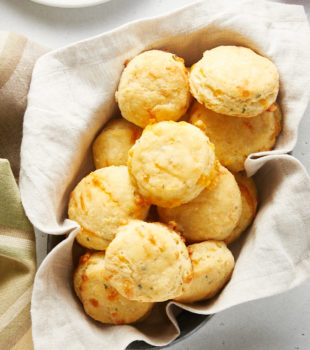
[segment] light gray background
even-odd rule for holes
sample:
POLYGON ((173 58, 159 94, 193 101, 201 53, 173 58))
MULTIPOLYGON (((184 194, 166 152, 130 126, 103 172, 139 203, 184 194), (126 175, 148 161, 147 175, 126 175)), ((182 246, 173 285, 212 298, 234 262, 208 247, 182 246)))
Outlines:
MULTIPOLYGON (((185 340, 169 348, 169 350, 194 349, 201 350, 229 350, 310 350, 310 281, 292 291, 273 297, 243 304, 217 314, 203 327, 193 335, 185 340)), ((82 40, 87 38, 115 28, 127 22, 147 17, 159 15, 193 2, 195 0, 115 0, 98 6, 80 9, 64 9, 52 8, 33 3, 29 0, 0 0, 0 29, 14 31, 24 35, 33 40, 44 44, 52 48, 57 48, 76 41, 82 40)), ((309 105, 299 129, 299 138, 293 154, 297 158, 301 161, 310 173, 310 107, 309 105)), ((46 253, 46 236, 37 232, 37 254, 39 263, 43 259, 46 253)), ((304 5, 310 19, 310 0, 276 0, 280 2, 304 5)))

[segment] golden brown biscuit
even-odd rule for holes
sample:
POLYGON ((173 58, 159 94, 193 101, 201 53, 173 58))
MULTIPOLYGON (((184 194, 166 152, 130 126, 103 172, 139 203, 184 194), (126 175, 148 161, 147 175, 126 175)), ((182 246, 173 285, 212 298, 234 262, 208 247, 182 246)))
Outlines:
POLYGON ((128 299, 147 302, 164 301, 179 296, 182 292, 184 285, 190 281, 192 277, 192 268, 187 249, 180 236, 166 226, 159 223, 147 223, 142 221, 134 220, 125 225, 120 227, 116 236, 109 246, 106 252, 106 268, 110 283, 117 291, 128 299))
POLYGON ((188 73, 185 67, 182 59, 171 53, 158 50, 152 50, 141 53, 130 61, 122 73, 116 96, 122 116, 126 119, 139 126, 144 127, 150 123, 166 120, 178 120, 186 111, 190 102, 190 96, 188 78, 188 73))
POLYGON ((80 231, 76 237, 77 241, 82 245, 91 249, 104 250, 114 237, 119 225, 126 223, 130 219, 144 219, 147 215, 149 207, 138 193, 130 180, 127 167, 125 166, 112 166, 97 170, 87 176, 75 187, 70 196, 69 206, 68 210, 69 218, 76 221, 81 227, 80 231))
POLYGON ((190 202, 174 208, 166 208, 158 207, 159 216, 161 221, 165 223, 172 221, 176 223, 177 230, 180 231, 188 242, 199 242, 211 239, 222 240, 228 237, 237 224, 241 214, 241 197, 239 188, 233 175, 225 168, 220 166, 218 174, 215 178, 214 183, 209 188, 202 191, 199 196, 190 202))
POLYGON ((142 136, 129 151, 128 166, 131 177, 137 186, 142 196, 151 203, 165 207, 174 207, 184 203, 188 202, 194 198, 211 182, 215 174, 215 167, 216 163, 212 145, 202 131, 188 123, 184 122, 177 122, 167 121, 151 125, 144 129, 142 136))
POLYGON ((106 278, 104 252, 98 252, 96 253, 87 253, 81 257, 80 262, 73 276, 74 288, 76 293, 83 305, 85 312, 94 319, 103 323, 114 324, 126 324, 135 322, 146 316, 150 311, 154 303, 143 303, 129 300, 120 295, 110 284, 108 279, 106 278))
POLYGON ((191 282, 185 286, 185 289, 183 293, 180 297, 175 298, 175 300, 183 303, 190 303, 211 298, 219 292, 228 281, 234 268, 234 257, 223 241, 213 241, 211 240, 188 246, 189 254, 192 262, 193 270, 193 278, 191 282))
POLYGON ((206 108, 201 104, 195 101, 189 112, 190 116, 189 122, 203 130, 215 147, 215 153, 221 164, 230 170, 236 172, 244 170, 244 163, 248 155, 252 153, 271 150, 276 142, 276 138, 281 129, 281 111, 277 104, 273 105, 272 111, 266 111, 259 115, 251 118, 237 118, 216 113, 206 108))
POLYGON ((127 165, 128 156, 128 152, 135 142, 141 135, 142 129, 122 118, 110 120, 105 126, 101 132, 96 138, 92 147, 94 163, 97 170, 98 169, 113 165, 117 166, 120 165, 127 165))
POLYGON ((233 243, 246 229, 250 225, 253 220, 255 216, 258 202, 257 191, 255 183, 252 178, 248 178, 244 173, 235 173, 234 175, 239 187, 241 193, 242 205, 242 210, 241 215, 239 221, 237 225, 229 236, 225 240, 226 244, 233 243))
POLYGON ((207 108, 221 114, 242 117, 252 117, 260 114, 271 106, 275 102, 279 88, 279 75, 276 66, 268 59, 257 54, 250 49, 238 46, 221 46, 205 51, 202 59, 192 66, 190 77, 190 85, 191 91, 194 97, 207 108))

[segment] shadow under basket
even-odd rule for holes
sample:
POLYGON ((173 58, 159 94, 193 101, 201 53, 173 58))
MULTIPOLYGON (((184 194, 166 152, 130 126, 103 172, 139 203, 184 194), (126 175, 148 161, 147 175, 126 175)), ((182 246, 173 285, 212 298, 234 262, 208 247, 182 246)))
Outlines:
POLYGON ((136 341, 130 344, 126 349, 134 350, 143 349, 143 350, 148 349, 158 349, 167 348, 179 342, 184 340, 192 335, 206 324, 210 320, 213 315, 207 315, 195 314, 185 310, 182 310, 176 318, 180 329, 180 335, 172 342, 166 346, 158 347, 151 345, 143 341, 136 341))

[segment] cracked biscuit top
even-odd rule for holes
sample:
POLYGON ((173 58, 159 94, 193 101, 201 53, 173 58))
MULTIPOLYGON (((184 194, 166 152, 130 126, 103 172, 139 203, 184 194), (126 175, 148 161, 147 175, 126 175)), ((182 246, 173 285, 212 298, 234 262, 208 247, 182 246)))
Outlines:
POLYGON ((234 258, 231 252, 222 241, 211 240, 187 246, 188 249, 193 268, 193 278, 191 282, 185 286, 183 294, 174 300, 184 303, 192 303, 197 301, 209 299, 216 295, 227 282, 232 274, 234 267, 234 258))
POLYGON ((182 292, 185 285, 191 281, 192 277, 192 268, 187 249, 180 235, 163 224, 157 223, 148 223, 138 220, 132 220, 126 225, 120 227, 116 236, 109 246, 106 252, 105 262, 107 277, 110 283, 120 294, 129 299, 144 302, 158 302, 167 300, 179 296, 182 292))
POLYGON ((268 59, 255 53, 255 52, 248 48, 236 46, 220 46, 209 50, 205 51, 201 60, 192 66, 190 76, 190 88, 193 95, 197 100, 207 108, 221 114, 239 117, 252 117, 257 115, 268 109, 275 101, 279 90, 279 75, 276 66, 268 59))
POLYGON ((122 116, 129 121, 143 128, 150 123, 159 122, 165 120, 178 120, 186 111, 189 106, 191 97, 189 89, 188 72, 185 67, 183 59, 171 53, 159 50, 151 50, 142 53, 132 59, 128 64, 122 73, 118 89, 115 96, 119 106, 122 116))
POLYGON ((113 165, 117 166, 122 165, 127 165, 128 156, 128 152, 135 142, 141 135, 142 131, 143 130, 122 118, 118 118, 116 119, 112 119, 108 122, 106 124, 103 129, 94 141, 92 149, 93 153, 93 158, 96 169, 98 169, 113 165))
POLYGON ((85 312, 91 317, 99 322, 111 324, 126 324, 136 322, 145 318, 153 307, 153 303, 142 303, 129 300, 120 295, 110 284, 106 277, 105 264, 105 256, 104 252, 100 252, 92 253, 88 252, 80 258, 79 264, 73 275, 74 288, 76 293, 83 305, 85 312))
POLYGON ((213 147, 208 138, 201 130, 194 126, 185 122, 179 122, 167 121, 151 125, 144 129, 141 137, 129 151, 128 166, 131 177, 136 184, 140 193, 149 202, 164 207, 174 207, 184 203, 188 202, 194 198, 211 182, 215 173, 215 158, 213 147))
POLYGON ((171 221, 175 222, 178 231, 182 233, 187 242, 199 242, 211 239, 220 240, 226 239, 231 233, 238 223, 242 210, 241 195, 238 185, 233 175, 224 167, 220 165, 216 176, 210 187, 204 190, 194 199, 190 202, 174 208, 166 208, 158 207, 158 213, 161 221, 167 223, 171 221))
POLYGON ((203 130, 215 147, 215 153, 217 158, 223 166, 227 167, 231 171, 239 172, 245 169, 245 161, 248 156, 253 153, 271 150, 276 142, 276 138, 281 130, 281 121, 282 117, 279 105, 275 103, 270 109, 257 116, 250 118, 238 118, 217 113, 211 110, 206 108, 195 100, 189 112, 190 119, 190 123, 198 126, 203 130))
POLYGON ((77 222, 81 228, 76 238, 81 245, 91 249, 104 250, 114 237, 119 226, 128 222, 129 219, 144 219, 147 215, 149 207, 137 192, 129 177, 127 166, 110 166, 95 171, 83 178, 71 193, 70 198, 68 212, 69 218, 77 222))

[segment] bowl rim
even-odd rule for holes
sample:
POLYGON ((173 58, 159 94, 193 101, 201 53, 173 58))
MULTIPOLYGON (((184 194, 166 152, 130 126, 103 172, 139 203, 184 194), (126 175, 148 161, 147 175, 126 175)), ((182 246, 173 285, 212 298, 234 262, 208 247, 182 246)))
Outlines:
POLYGON ((62 0, 31 0, 32 2, 43 5, 51 7, 66 8, 80 8, 93 6, 101 4, 112 0, 66 0, 65 2, 62 0))

